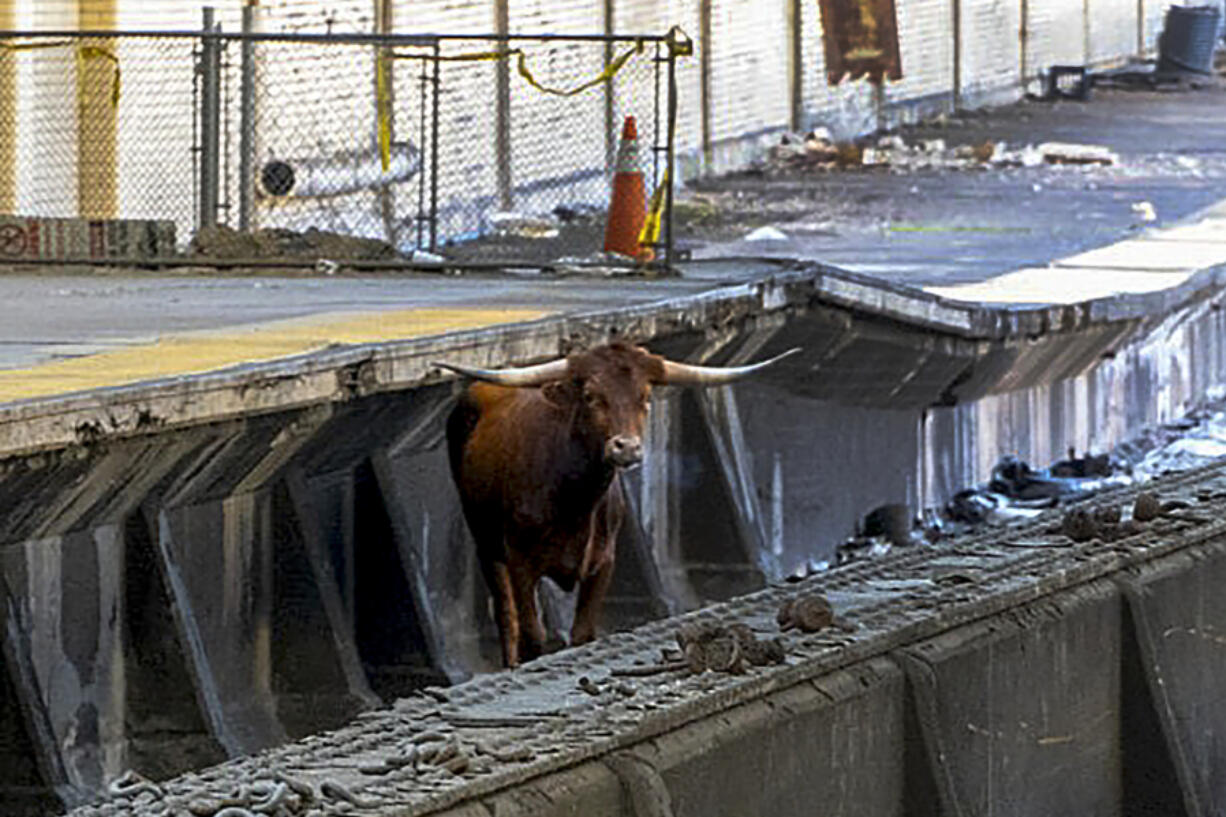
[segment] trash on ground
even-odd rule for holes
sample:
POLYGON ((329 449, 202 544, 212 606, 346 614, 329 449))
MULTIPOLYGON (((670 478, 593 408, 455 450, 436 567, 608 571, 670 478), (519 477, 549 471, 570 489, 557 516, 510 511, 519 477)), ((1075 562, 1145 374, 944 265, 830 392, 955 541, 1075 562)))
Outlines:
POLYGON ((758 241, 784 241, 788 240, 788 235, 778 228, 769 226, 765 226, 756 229, 747 234, 744 238, 745 241, 757 242, 758 241))
POLYGON ((666 270, 641 264, 637 259, 611 251, 596 251, 583 256, 566 256, 555 259, 547 266, 556 274, 595 277, 615 277, 628 276, 657 277, 668 274, 666 270))
POLYGON ((1039 145, 1038 149, 1049 164, 1102 165, 1114 165, 1119 164, 1119 157, 1115 152, 1104 146, 1098 145, 1057 142, 1048 142, 1039 145))
POLYGON ((412 262, 416 263, 439 264, 446 262, 446 258, 439 254, 420 249, 416 249, 411 252, 409 257, 412 262))
POLYGON ((1142 221, 1148 222, 1157 221, 1157 216, 1156 209, 1152 203, 1148 201, 1134 202, 1131 206, 1132 212, 1138 215, 1142 221))
POLYGON ((557 221, 551 216, 536 215, 524 213, 507 211, 493 212, 488 217, 488 221, 493 230, 501 235, 505 235, 533 239, 546 239, 558 237, 559 231, 557 221))
POLYGON ((900 172, 928 169, 949 170, 995 167, 1036 167, 1044 165, 1109 166, 1121 163, 1118 154, 1103 145, 1053 142, 1009 148, 1004 141, 988 140, 979 143, 949 146, 943 138, 925 138, 910 143, 897 133, 880 136, 874 143, 832 142, 828 131, 820 129, 803 136, 785 133, 756 169, 770 174, 792 170, 829 170, 860 167, 885 168, 900 172))

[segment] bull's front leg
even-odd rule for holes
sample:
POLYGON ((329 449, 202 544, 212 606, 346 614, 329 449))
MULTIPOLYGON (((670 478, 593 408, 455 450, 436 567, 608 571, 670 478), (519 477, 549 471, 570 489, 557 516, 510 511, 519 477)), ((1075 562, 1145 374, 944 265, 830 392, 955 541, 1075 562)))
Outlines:
POLYGON ((496 620, 498 626, 502 650, 503 663, 505 667, 516 667, 520 661, 520 625, 511 575, 505 562, 494 562, 486 568, 486 577, 494 600, 496 620))
POLYGON ((613 575, 614 563, 613 550, 610 548, 605 559, 595 566, 595 570, 580 581, 575 617, 571 632, 571 645, 576 646, 590 641, 595 638, 600 611, 613 575))
POLYGON ((579 591, 571 637, 572 647, 595 639, 601 608, 613 575, 617 540, 625 513, 625 504, 619 478, 615 477, 606 494, 593 510, 587 543, 580 571, 579 591))
POLYGON ((528 661, 543 655, 546 638, 546 633, 537 608, 536 588, 541 576, 529 565, 514 560, 511 565, 511 582, 519 626, 519 656, 521 661, 528 661))

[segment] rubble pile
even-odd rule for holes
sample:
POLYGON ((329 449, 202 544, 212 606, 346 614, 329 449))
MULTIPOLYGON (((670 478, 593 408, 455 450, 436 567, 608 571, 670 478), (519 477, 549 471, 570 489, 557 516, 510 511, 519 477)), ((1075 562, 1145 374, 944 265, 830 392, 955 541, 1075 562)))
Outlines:
POLYGON ((981 143, 949 146, 943 138, 925 138, 908 143, 900 134, 883 135, 872 143, 835 141, 826 129, 818 128, 805 135, 788 133, 771 149, 759 169, 769 175, 799 171, 822 171, 857 168, 880 168, 900 172, 923 170, 961 170, 1055 165, 1106 166, 1119 164, 1119 156, 1107 147, 1097 145, 1056 142, 1010 147, 1003 141, 988 140, 981 143))
POLYGON ((785 657, 784 645, 777 639, 760 641, 749 627, 743 624, 726 625, 702 622, 685 624, 677 630, 676 639, 681 653, 671 653, 666 657, 683 661, 691 674, 699 674, 708 670, 736 674, 745 672, 746 665, 760 666, 782 663, 785 657))
POLYGON ((300 258, 305 260, 328 259, 358 261, 396 260, 401 256, 392 245, 383 240, 341 234, 312 228, 302 232, 281 228, 268 228, 250 232, 241 232, 223 224, 200 229, 190 242, 189 253, 204 258, 234 260, 300 258))

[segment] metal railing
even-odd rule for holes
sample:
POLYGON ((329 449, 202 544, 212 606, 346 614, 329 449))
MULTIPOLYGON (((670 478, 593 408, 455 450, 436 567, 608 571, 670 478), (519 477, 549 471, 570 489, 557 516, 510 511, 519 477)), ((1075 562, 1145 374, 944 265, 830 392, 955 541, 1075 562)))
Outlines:
POLYGON ((601 247, 618 136, 625 116, 637 118, 647 192, 658 190, 658 231, 642 236, 663 265, 672 261, 671 207, 676 113, 675 63, 689 52, 689 41, 677 30, 655 35, 327 35, 258 33, 246 15, 243 32, 222 32, 207 11, 203 32, 0 32, 0 142, 12 138, 15 150, 0 153, 0 212, 21 216, 146 219, 174 222, 179 249, 224 258, 307 256, 400 260, 441 258, 456 264, 546 265, 592 261, 601 247))

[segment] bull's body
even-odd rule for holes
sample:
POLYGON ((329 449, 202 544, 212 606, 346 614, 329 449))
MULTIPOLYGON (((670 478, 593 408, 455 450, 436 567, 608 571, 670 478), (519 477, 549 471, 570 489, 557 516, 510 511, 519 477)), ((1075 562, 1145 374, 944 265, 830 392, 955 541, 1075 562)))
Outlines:
POLYGON ((484 577, 494 598, 505 663, 508 667, 541 654, 546 636, 536 608, 536 586, 546 575, 567 591, 578 586, 578 599, 570 643, 574 645, 594 638, 599 609, 613 574, 616 538, 626 511, 616 469, 639 462, 642 452, 641 437, 652 385, 668 383, 715 384, 729 382, 774 362, 719 370, 674 363, 633 346, 615 344, 524 370, 485 370, 442 364, 484 381, 469 386, 448 419, 447 432, 450 464, 484 577))

